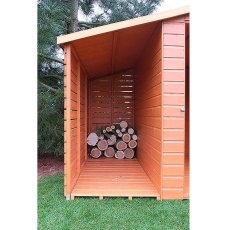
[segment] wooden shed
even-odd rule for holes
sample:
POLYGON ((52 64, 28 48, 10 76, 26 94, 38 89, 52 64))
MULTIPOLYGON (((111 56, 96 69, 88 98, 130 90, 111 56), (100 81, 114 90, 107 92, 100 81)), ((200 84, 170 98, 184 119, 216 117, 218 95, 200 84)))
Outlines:
POLYGON ((65 141, 64 192, 66 199, 73 199, 80 196, 113 197, 155 197, 160 200, 167 199, 184 199, 189 198, 189 7, 183 7, 177 9, 103 26, 58 37, 56 42, 64 48, 64 85, 65 107, 64 137, 65 141), (109 125, 125 120, 136 129, 139 137, 136 158, 119 160, 106 158, 90 159, 87 150, 87 136, 96 126, 109 125))

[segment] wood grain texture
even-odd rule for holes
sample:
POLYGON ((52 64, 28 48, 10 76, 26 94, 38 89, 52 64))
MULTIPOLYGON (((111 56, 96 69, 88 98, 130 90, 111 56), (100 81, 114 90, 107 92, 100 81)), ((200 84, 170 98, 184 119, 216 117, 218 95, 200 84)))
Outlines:
POLYGON ((162 91, 162 47, 161 24, 159 24, 152 35, 147 44, 146 48, 143 52, 136 67, 135 82, 135 127, 138 132, 138 140, 137 157, 144 170, 154 184, 159 193, 161 189, 161 152, 162 140, 161 136, 162 124, 161 120, 162 114, 162 99, 161 95, 162 91))
POLYGON ((163 83, 163 144, 162 167, 162 199, 183 199, 184 173, 185 138, 185 113, 181 111, 181 108, 185 106, 185 22, 183 17, 180 17, 168 20, 163 22, 163 71, 164 80, 163 83))
POLYGON ((116 196, 131 197, 155 197, 160 196, 156 189, 154 185, 136 159, 129 159, 119 160, 112 158, 101 158, 87 161, 83 169, 71 194, 73 196, 104 196, 111 197, 116 196))
POLYGON ((132 75, 132 71, 127 71, 119 73, 99 78, 90 80, 89 82, 90 86, 89 97, 90 102, 89 103, 90 107, 89 108, 91 117, 89 126, 93 129, 89 132, 92 132, 96 127, 105 126, 110 126, 111 124, 118 123, 123 120, 127 122, 129 126, 133 127, 134 102, 134 80, 132 75))

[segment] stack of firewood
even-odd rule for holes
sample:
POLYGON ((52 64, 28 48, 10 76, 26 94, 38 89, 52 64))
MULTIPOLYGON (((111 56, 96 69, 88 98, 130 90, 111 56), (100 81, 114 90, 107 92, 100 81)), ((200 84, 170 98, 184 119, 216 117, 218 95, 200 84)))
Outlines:
POLYGON ((93 132, 88 135, 87 142, 90 147, 89 149, 90 153, 90 156, 94 158, 98 158, 103 155, 110 158, 114 157, 118 159, 128 158, 129 159, 133 158, 135 154, 135 149, 137 146, 137 136, 134 132, 134 128, 128 127, 128 123, 125 121, 121 121, 120 123, 105 127, 100 127, 96 129, 96 132, 93 132))

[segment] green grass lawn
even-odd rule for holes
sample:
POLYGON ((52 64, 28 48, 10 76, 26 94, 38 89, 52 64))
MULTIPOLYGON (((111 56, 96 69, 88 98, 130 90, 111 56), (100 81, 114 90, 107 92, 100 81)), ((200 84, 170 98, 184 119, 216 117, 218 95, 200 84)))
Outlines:
POLYGON ((132 202, 125 198, 104 198, 104 200, 100 200, 97 198, 79 198, 73 201, 66 201, 63 195, 63 175, 58 175, 45 177, 38 181, 38 229, 43 230, 98 230, 105 230, 109 229, 120 230, 126 229, 135 230, 147 230, 151 229, 155 230, 172 230, 189 229, 189 200, 179 201, 158 201, 152 198, 133 198, 132 202))

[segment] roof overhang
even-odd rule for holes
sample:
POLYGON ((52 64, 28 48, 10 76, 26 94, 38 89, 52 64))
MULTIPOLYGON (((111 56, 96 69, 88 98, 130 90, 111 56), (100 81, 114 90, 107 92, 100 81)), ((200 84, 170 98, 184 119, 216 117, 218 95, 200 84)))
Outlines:
POLYGON ((128 69, 133 68, 142 51, 145 47, 147 42, 152 35, 159 22, 166 19, 189 14, 189 6, 179 8, 154 14, 124 21, 98 27, 61 36, 57 37, 57 44, 62 45, 66 43, 71 43, 75 50, 81 62, 84 66, 87 73, 88 77, 94 77, 103 76, 128 69))

